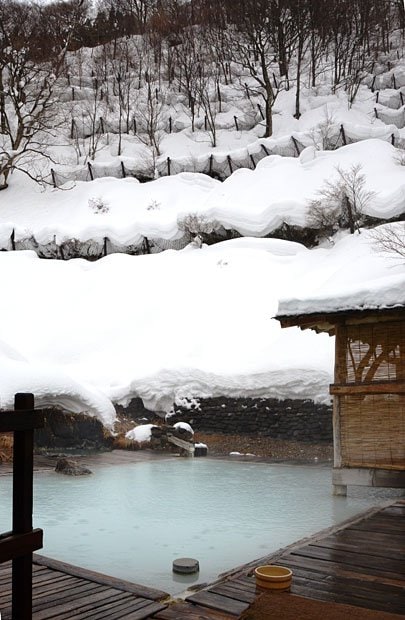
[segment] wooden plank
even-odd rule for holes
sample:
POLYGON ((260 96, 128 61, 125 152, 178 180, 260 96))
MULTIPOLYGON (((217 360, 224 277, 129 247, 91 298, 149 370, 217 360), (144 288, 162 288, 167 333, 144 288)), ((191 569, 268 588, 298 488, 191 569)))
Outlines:
MULTIPOLYGON (((120 619, 126 615, 145 608, 152 604, 144 599, 139 599, 134 596, 129 594, 129 598, 125 600, 121 600, 106 604, 103 605, 97 609, 95 609, 91 612, 86 612, 85 618, 91 620, 104 620, 108 617, 108 620, 116 620, 120 619)), ((80 613, 66 616, 66 620, 79 620, 83 619, 83 615, 80 613)), ((147 610, 149 615, 150 609, 147 610)))
POLYGON ((54 606, 63 604, 75 600, 84 599, 99 593, 103 593, 105 589, 101 586, 94 586, 94 584, 88 583, 83 583, 79 585, 74 585, 61 591, 57 591, 45 592, 40 596, 32 600, 35 613, 45 610, 54 606))
POLYGON ((151 602, 148 606, 138 611, 130 612, 128 615, 120 616, 120 620, 143 620, 147 618, 151 618, 154 614, 166 607, 162 604, 157 602, 151 602))
POLYGON ((298 575, 294 575, 294 585, 298 585, 305 587, 309 590, 315 589, 327 592, 334 593, 339 596, 343 593, 349 597, 361 599, 378 603, 383 603, 388 600, 393 604, 400 605, 405 603, 404 594, 404 590, 398 587, 396 590, 383 591, 375 588, 366 582, 338 578, 321 580, 311 580, 298 575))
POLYGON ((397 583, 393 584, 381 583, 378 577, 374 577, 373 579, 364 579, 362 575, 356 574, 353 576, 339 575, 335 573, 322 573, 295 566, 293 569, 293 578, 295 582, 295 577, 300 577, 307 580, 310 584, 311 582, 322 583, 337 583, 341 584, 341 590, 344 591, 346 586, 351 587, 358 587, 362 589, 375 590, 382 593, 389 598, 395 597, 399 594, 403 594, 403 586, 397 583))
POLYGON ((154 617, 159 620, 234 620, 235 616, 227 613, 205 608, 198 605, 189 604, 185 600, 184 602, 172 604, 163 611, 156 614, 154 617))
POLYGON ((63 616, 63 614, 70 616, 74 612, 79 611, 83 613, 93 609, 97 604, 99 605, 103 602, 112 602, 112 600, 118 600, 123 593, 110 588, 100 588, 102 589, 94 594, 81 597, 71 597, 68 602, 63 602, 58 605, 53 605, 51 608, 35 611, 35 620, 48 620, 52 618, 63 616))
MULTIPOLYGON (((55 601, 60 602, 65 599, 69 599, 73 596, 76 597, 80 596, 84 593, 92 593, 96 591, 101 591, 102 585, 97 588, 91 583, 80 583, 78 584, 60 585, 55 589, 45 589, 33 596, 33 606, 34 610, 38 611, 52 606, 55 601)), ((11 591, 8 597, 11 601, 11 591)), ((7 598, 5 600, 8 602, 7 598)))
POLYGON ((256 593, 243 591, 237 588, 232 588, 232 586, 228 584, 219 584, 213 587, 209 588, 208 592, 212 593, 217 594, 228 597, 232 599, 248 603, 252 603, 256 597, 256 593))
POLYGON ((244 602, 234 600, 227 597, 212 593, 208 591, 200 591, 186 598, 187 601, 211 608, 230 613, 238 616, 249 607, 249 604, 244 602))
POLYGON ((366 569, 370 568, 385 573, 389 572, 397 575, 400 577, 405 575, 405 561, 397 560, 392 560, 389 558, 377 558, 363 554, 355 553, 350 553, 331 550, 312 545, 308 545, 302 549, 297 550, 292 554, 322 560, 337 562, 344 564, 352 565, 366 569))
POLYGON ((127 592, 130 592, 140 597, 146 598, 155 601, 167 598, 169 594, 163 591, 123 580, 80 567, 74 566, 70 564, 35 554, 34 557, 34 563, 40 565, 66 573, 70 575, 89 580, 93 582, 127 592))
MULTIPOLYGON (((344 551, 354 553, 359 553, 376 557, 387 558, 387 548, 383 544, 379 545, 373 540, 373 544, 368 547, 363 543, 356 544, 353 540, 343 540, 338 537, 335 541, 327 540, 322 540, 316 543, 313 543, 313 546, 333 550, 344 551)), ((405 558, 403 551, 399 550, 390 549, 389 556, 392 559, 402 560, 405 558)))
POLYGON ((42 428, 44 425, 44 419, 42 411, 27 410, 29 411, 24 411, 0 412, 0 433, 18 431, 31 430, 37 428, 42 428))
POLYGON ((398 608, 396 605, 391 605, 389 601, 383 604, 371 602, 366 600, 348 596, 344 593, 336 594, 313 589, 309 590, 306 588, 298 585, 290 590, 294 594, 308 598, 318 600, 328 601, 357 606, 376 611, 383 611, 402 614, 403 612, 402 607, 398 608))
POLYGON ((15 558, 29 554, 36 550, 42 548, 43 538, 43 531, 39 528, 19 534, 8 534, 0 537, 0 563, 9 561, 15 558))
POLYGON ((359 567, 355 565, 346 565, 336 562, 323 560, 321 563, 319 559, 306 557, 299 555, 290 555, 282 558, 280 562, 293 570, 295 566, 311 569, 320 573, 326 573, 351 577, 355 577, 361 575, 361 579, 379 580, 383 583, 394 585, 404 585, 403 575, 387 575, 382 569, 377 570, 369 568, 359 567))
POLYGON ((341 395, 353 394, 357 395, 366 394, 405 394, 405 382, 397 381, 393 381, 391 382, 356 383, 349 383, 345 384, 339 383, 330 384, 329 389, 330 394, 338 396, 341 395))

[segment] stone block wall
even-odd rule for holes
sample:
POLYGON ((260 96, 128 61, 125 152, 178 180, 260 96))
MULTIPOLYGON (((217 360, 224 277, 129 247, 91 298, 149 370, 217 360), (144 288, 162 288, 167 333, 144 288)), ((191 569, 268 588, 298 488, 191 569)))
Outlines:
POLYGON ((332 425, 332 406, 317 404, 310 400, 292 400, 241 398, 224 398, 209 398, 199 400, 197 406, 174 406, 174 414, 168 420, 171 425, 180 420, 189 422, 195 431, 217 434, 252 435, 261 435, 273 438, 306 442, 333 442, 332 425))

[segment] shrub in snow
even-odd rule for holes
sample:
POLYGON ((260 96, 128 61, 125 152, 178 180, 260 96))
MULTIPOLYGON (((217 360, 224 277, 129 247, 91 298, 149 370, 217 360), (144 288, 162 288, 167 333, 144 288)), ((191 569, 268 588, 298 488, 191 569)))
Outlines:
POLYGON ((109 212, 109 205, 100 195, 99 197, 95 197, 89 198, 88 203, 89 208, 90 208, 96 213, 105 213, 109 212))
POLYGON ((335 179, 326 181, 318 193, 318 197, 309 202, 308 217, 308 225, 318 230, 321 237, 331 237, 339 228, 344 229, 348 228, 352 235, 363 223, 363 211, 366 205, 374 196, 374 192, 365 189, 366 177, 361 171, 361 164, 355 164, 348 169, 336 168, 338 175, 335 179))
POLYGON ((189 238, 194 238, 198 235, 202 240, 205 235, 209 235, 220 228, 220 224, 215 220, 211 220, 203 214, 197 213, 190 213, 183 216, 177 220, 177 223, 179 230, 183 231, 191 237, 189 238))
POLYGON ((402 166, 405 166, 405 149, 399 148, 401 149, 397 149, 397 151, 394 156, 395 162, 402 166))

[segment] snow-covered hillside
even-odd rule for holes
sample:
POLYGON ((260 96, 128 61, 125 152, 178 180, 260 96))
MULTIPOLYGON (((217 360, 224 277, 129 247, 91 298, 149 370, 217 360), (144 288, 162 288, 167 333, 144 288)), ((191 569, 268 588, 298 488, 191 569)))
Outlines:
MULTIPOLYGON (((362 208, 364 214, 381 220, 394 218, 405 212, 405 169, 396 149, 387 142, 374 139, 346 146, 334 151, 318 151, 313 147, 307 147, 299 158, 269 156, 260 161, 255 170, 240 169, 222 183, 202 174, 185 173, 141 184, 133 178, 122 179, 104 178, 87 183, 80 182, 65 191, 48 189, 44 190, 22 177, 5 194, 5 201, 0 211, 0 249, 11 249, 13 242, 18 249, 36 249, 44 256, 60 256, 57 247, 75 240, 86 245, 89 255, 100 255, 105 247, 106 253, 142 248, 146 237, 153 253, 169 247, 182 248, 189 242, 188 219, 194 216, 195 234, 199 231, 232 230, 244 236, 264 236, 275 231, 284 223, 290 226, 305 227, 311 225, 308 218, 310 200, 316 198, 326 181, 333 182, 338 176, 338 170, 347 171, 358 164, 365 183, 365 188, 371 195, 362 208)), ((77 253, 85 255, 85 249, 76 248, 77 253)), ((66 255, 73 250, 67 246, 66 255)))
POLYGON ((245 58, 238 56, 246 33, 238 31, 238 46, 233 45, 234 24, 221 33, 230 37, 228 48, 203 33, 217 33, 216 26, 188 25, 174 44, 163 36, 158 52, 146 35, 129 36, 67 53, 56 77, 47 63, 26 64, 27 57, 8 47, 1 75, 8 95, 2 98, 2 131, 0 139, 0 247, 0 274, 4 301, 0 315, 0 408, 11 407, 15 391, 34 391, 39 406, 56 403, 74 412, 85 411, 113 428, 116 403, 124 404, 139 396, 150 409, 169 411, 173 403, 206 396, 308 398, 326 404, 333 363, 333 338, 293 329, 282 331, 274 317, 281 298, 284 313, 313 308, 332 309, 398 300, 404 287, 403 264, 377 252, 374 234, 357 228, 403 218, 405 211, 405 69, 403 35, 394 14, 383 41, 376 23, 374 35, 363 33, 361 49, 349 26, 335 24, 352 52, 338 50, 333 35, 322 33, 318 55, 307 46, 298 64, 297 38, 293 39, 288 78, 270 44, 262 60, 272 78, 267 88, 256 79, 264 69, 248 43, 245 58), (297 243, 269 237, 304 239, 311 250, 297 243), (31 128, 36 108, 46 102, 45 109, 31 128), (13 70, 26 70, 15 89, 13 70), (12 135, 21 130, 18 149, 12 135), (271 112, 263 115, 271 98, 271 112))

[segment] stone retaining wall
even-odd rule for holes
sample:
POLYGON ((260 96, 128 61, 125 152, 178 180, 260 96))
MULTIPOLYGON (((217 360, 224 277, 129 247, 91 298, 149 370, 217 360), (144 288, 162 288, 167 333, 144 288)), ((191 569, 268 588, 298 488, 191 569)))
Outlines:
POLYGON ((199 400, 199 405, 190 408, 182 406, 175 406, 174 413, 169 419, 170 424, 180 421, 185 421, 190 423, 194 430, 209 433, 244 435, 260 435, 280 439, 307 442, 332 442, 333 438, 332 429, 332 406, 317 404, 310 400, 288 400, 241 398, 237 399, 227 398, 209 398, 199 400))

